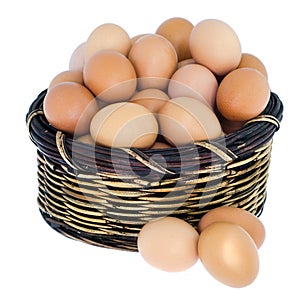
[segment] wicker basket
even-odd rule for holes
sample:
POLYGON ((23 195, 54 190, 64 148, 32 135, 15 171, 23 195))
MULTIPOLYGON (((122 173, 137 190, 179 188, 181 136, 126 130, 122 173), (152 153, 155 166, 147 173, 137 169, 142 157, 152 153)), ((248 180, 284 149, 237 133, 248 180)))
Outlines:
POLYGON ((43 101, 46 94, 45 89, 30 106, 26 119, 30 138, 37 147, 38 177, 39 188, 38 193, 38 203, 42 216, 50 226, 65 236, 91 244, 109 248, 137 251, 137 235, 144 224, 154 218, 169 215, 179 217, 196 226, 201 217, 209 210, 218 206, 231 205, 245 209, 258 216, 261 214, 266 198, 266 187, 273 135, 278 130, 283 111, 282 103, 276 94, 272 93, 265 111, 258 117, 248 122, 242 129, 212 141, 204 141, 178 148, 148 150, 126 149, 113 149, 81 143, 48 125, 43 113, 43 101))

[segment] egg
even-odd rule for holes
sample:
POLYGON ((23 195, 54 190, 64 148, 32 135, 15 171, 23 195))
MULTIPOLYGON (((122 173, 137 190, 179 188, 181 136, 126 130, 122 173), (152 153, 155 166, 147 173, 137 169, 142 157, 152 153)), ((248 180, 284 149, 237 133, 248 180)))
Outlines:
POLYGON ((145 34, 145 33, 141 34, 138 34, 132 37, 131 39, 131 43, 132 45, 140 38, 146 35, 151 34, 149 33, 145 34))
POLYGON ((178 272, 183 271, 193 266, 198 261, 197 246, 199 236, 196 230, 188 223, 178 218, 172 217, 164 217, 149 222, 144 225, 139 234, 137 239, 138 251, 145 261, 154 267, 167 272, 178 272))
POLYGON ((129 53, 128 57, 132 63, 136 71, 138 79, 138 89, 155 88, 164 90, 167 87, 168 81, 173 74, 177 67, 177 54, 175 49, 171 43, 163 36, 155 34, 149 34, 141 37, 133 44, 129 53))
POLYGON ((247 231, 254 241, 257 247, 260 248, 263 243, 265 239, 265 228, 262 222, 253 214, 243 209, 231 206, 222 206, 217 208, 213 209, 208 212, 203 216, 198 224, 198 231, 202 232, 206 227, 215 222, 230 222, 236 224, 240 226, 247 231))
POLYGON ((241 121, 231 121, 224 118, 223 118, 220 122, 224 133, 227 134, 233 133, 241 129, 242 129, 245 124, 245 122, 241 121))
POLYGON ((156 118, 148 109, 141 105, 129 102, 120 102, 111 104, 99 110, 93 118, 90 125, 90 134, 97 144, 108 147, 125 147, 146 148, 150 148, 157 138, 158 130, 158 126, 156 118))
POLYGON ((174 98, 184 96, 191 97, 202 101, 204 97, 206 103, 213 109, 215 105, 215 99, 218 87, 218 83, 213 73, 207 68, 201 65, 197 64, 187 64, 176 71, 172 76, 168 86, 168 93, 170 98, 174 98))
POLYGON ((268 76, 266 68, 262 61, 257 57, 252 54, 246 53, 242 53, 241 60, 238 66, 238 68, 253 68, 259 71, 267 78, 268 78, 268 76))
POLYGON ((246 122, 244 121, 234 121, 228 120, 221 115, 216 109, 215 112, 216 113, 219 120, 222 128, 225 134, 228 134, 236 132, 238 130, 242 129, 246 122))
POLYGON ((85 61, 87 61, 92 55, 100 50, 113 50, 117 51, 126 56, 127 56, 131 47, 131 39, 126 31, 120 26, 116 24, 112 23, 104 23, 95 28, 91 33, 87 39, 86 43, 85 52, 85 61))
POLYGON ((205 66, 217 75, 224 75, 237 68, 241 59, 241 46, 239 38, 233 29, 226 23, 220 20, 214 19, 206 19, 195 25, 191 33, 189 44, 192 57, 196 62, 205 66))
POLYGON ((76 139, 76 141, 78 141, 82 143, 93 145, 95 145, 95 141, 93 139, 90 134, 86 134, 84 135, 78 136, 76 139))
POLYGON ((183 60, 182 60, 178 62, 177 66, 177 70, 178 69, 186 65, 190 64, 194 64, 195 62, 195 60, 191 58, 183 60))
POLYGON ((218 89, 216 99, 216 105, 219 112, 227 119, 233 121, 247 121, 259 115, 264 110, 268 103, 270 96, 270 90, 268 82, 265 76, 260 72, 252 68, 239 68, 229 73, 221 82, 218 89))
POLYGON ((43 107, 45 116, 49 123, 57 129, 73 135, 82 135, 88 133, 91 120, 98 110, 98 106, 93 94, 85 87, 77 83, 71 82, 64 83, 61 83, 48 90, 44 100, 43 107))
POLYGON ((85 49, 86 43, 84 42, 77 46, 77 47, 73 52, 70 58, 69 63, 69 70, 76 71, 83 71, 83 69, 85 62, 85 49))
POLYGON ((166 38, 171 42, 175 49, 177 53, 178 59, 179 61, 191 58, 191 55, 189 45, 189 40, 191 32, 193 28, 193 24, 185 18, 178 17, 174 17, 169 19, 165 21, 160 25, 156 31, 156 34, 160 34, 166 38))
POLYGON ((83 75, 82 71, 70 70, 65 70, 67 71, 63 71, 56 75, 50 82, 48 87, 49 89, 58 84, 64 82, 75 82, 80 84, 83 85, 83 75))
POLYGON ((198 255, 206 270, 217 280, 231 287, 239 288, 247 286, 254 282, 258 274, 259 268, 259 258, 256 246, 249 234, 240 226, 232 223, 222 222, 216 222, 207 226, 200 234, 198 244, 198 255))
POLYGON ((162 106, 169 100, 169 96, 164 92, 162 90, 156 89, 146 89, 139 91, 134 94, 134 95, 130 100, 131 102, 139 104, 144 106, 148 109, 153 113, 157 113, 162 106))
POLYGON ((135 92, 137 84, 136 72, 133 66, 126 56, 114 50, 103 50, 95 53, 86 63, 83 72, 84 83, 100 100, 111 103, 128 100, 135 92))
POLYGON ((160 127, 160 131, 163 137, 172 145, 178 146, 198 141, 217 138, 221 136, 222 130, 219 122, 213 111, 202 101, 188 97, 177 97, 169 100, 160 110, 158 114, 158 118, 160 127))
POLYGON ((172 147, 168 144, 163 142, 156 142, 152 145, 151 149, 164 149, 172 147))

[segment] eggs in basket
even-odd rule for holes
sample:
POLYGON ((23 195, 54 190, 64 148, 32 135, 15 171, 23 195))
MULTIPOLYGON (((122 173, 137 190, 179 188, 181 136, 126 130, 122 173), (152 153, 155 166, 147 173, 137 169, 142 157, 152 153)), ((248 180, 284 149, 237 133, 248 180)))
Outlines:
POLYGON ((270 95, 266 69, 259 59, 253 55, 242 53, 239 39, 231 27, 220 20, 204 20, 193 26, 189 21, 182 18, 172 18, 161 24, 154 34, 144 34, 131 38, 124 29, 115 24, 102 24, 93 31, 84 43, 75 50, 70 60, 70 69, 59 74, 51 81, 44 103, 44 112, 49 123, 59 130, 76 136, 89 135, 95 143, 108 147, 130 147, 145 149, 153 147, 158 140, 166 145, 177 146, 201 140, 214 139, 238 129, 246 122, 261 113, 267 105, 270 95))
MULTIPOLYGON (((266 68, 257 56, 242 51, 240 41, 234 30, 225 22, 215 19, 202 20, 195 25, 183 18, 170 18, 158 26, 155 32, 130 37, 126 30, 117 24, 105 23, 94 29, 84 42, 76 48, 70 58, 69 70, 63 70, 52 79, 45 94, 43 105, 43 112, 49 125, 78 143, 114 149, 133 149, 137 151, 180 148, 186 145, 210 141, 234 134, 250 123, 266 109, 271 95, 266 68)), ((259 267, 258 250, 265 239, 265 229, 258 217, 244 209, 224 204, 207 211, 195 227, 179 218, 167 214, 144 224, 137 237, 137 248, 143 258, 153 266, 165 271, 176 272, 185 270, 200 260, 211 275, 224 284, 235 287, 241 287, 251 284, 257 276, 259 267)), ((223 149, 226 157, 226 144, 223 149)), ((276 123, 273 117, 270 122, 276 123)))

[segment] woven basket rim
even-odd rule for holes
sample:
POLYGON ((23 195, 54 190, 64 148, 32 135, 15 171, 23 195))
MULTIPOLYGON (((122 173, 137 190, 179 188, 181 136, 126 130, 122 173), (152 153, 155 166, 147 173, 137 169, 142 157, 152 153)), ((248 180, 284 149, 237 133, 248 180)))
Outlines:
MULTIPOLYGON (((234 132, 213 140, 196 142, 190 145, 184 145, 180 147, 172 147, 165 149, 147 149, 143 150, 134 148, 109 148, 98 145, 93 146, 76 141, 76 148, 86 154, 82 156, 83 161, 78 164, 74 163, 72 156, 73 147, 74 140, 71 136, 60 131, 51 126, 47 121, 43 112, 43 101, 48 89, 40 93, 30 106, 26 117, 26 121, 29 134, 32 141, 43 154, 57 162, 72 168, 84 171, 95 168, 95 159, 97 164, 97 171, 110 172, 109 162, 113 151, 115 156, 120 156, 120 160, 130 157, 132 162, 137 166, 137 170, 147 169, 151 168, 155 169, 160 168, 149 158, 154 154, 160 154, 171 164, 170 172, 176 172, 176 162, 178 154, 178 149, 182 152, 188 152, 191 146, 198 149, 202 162, 204 168, 205 162, 210 163, 212 153, 216 154, 221 163, 231 162, 235 160, 242 160, 269 142, 272 138, 275 132, 279 129, 283 114, 283 105, 277 94, 271 92, 268 104, 264 111, 258 116, 250 120, 240 129, 234 132), (88 159, 93 151, 94 159, 90 164, 88 159)), ((164 172, 169 171, 164 168, 164 172)))

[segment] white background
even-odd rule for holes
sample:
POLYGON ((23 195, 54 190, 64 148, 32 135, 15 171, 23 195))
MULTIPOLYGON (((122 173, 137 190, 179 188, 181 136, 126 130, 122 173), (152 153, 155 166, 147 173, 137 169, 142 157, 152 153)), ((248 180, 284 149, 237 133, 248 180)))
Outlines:
POLYGON ((186 0, 182 1, 88 1, 35 1, 9 1, 0 9, 1 63, 1 191, 0 221, 1 226, 0 271, 1 277, 0 298, 5 300, 16 299, 167 299, 273 299, 300 299, 299 284, 300 253, 299 238, 299 149, 299 74, 300 62, 298 1, 211 1, 186 0), (268 188, 268 199, 261 219, 265 224, 267 235, 265 243, 260 250, 260 272, 255 282, 246 288, 238 289, 229 288, 210 277, 200 263, 185 272, 173 274, 161 272, 147 265, 138 254, 104 249, 69 240, 52 230, 41 218, 36 201, 37 193, 35 148, 28 138, 25 122, 25 116, 30 104, 56 74, 67 69, 71 53, 97 25, 107 22, 119 23, 131 36, 141 33, 154 32, 163 21, 174 16, 186 18, 195 24, 205 18, 219 18, 233 27, 241 40, 243 51, 255 54, 264 62, 268 70, 271 89, 279 95, 285 105, 284 118, 280 131, 275 134, 268 188))

